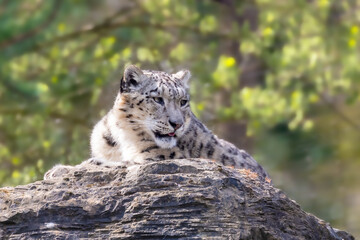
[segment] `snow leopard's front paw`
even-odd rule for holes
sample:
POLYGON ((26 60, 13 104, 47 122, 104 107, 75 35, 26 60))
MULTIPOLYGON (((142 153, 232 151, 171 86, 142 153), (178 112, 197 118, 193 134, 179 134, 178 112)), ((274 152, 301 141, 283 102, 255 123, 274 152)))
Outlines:
POLYGON ((44 180, 52 179, 57 178, 59 178, 68 173, 73 167, 71 166, 61 165, 57 165, 55 166, 44 174, 44 180))
POLYGON ((105 167, 109 168, 114 167, 120 167, 124 166, 124 164, 120 162, 107 161, 102 159, 96 158, 91 158, 81 163, 82 166, 87 165, 93 165, 105 167))
POLYGON ((80 165, 90 165, 103 166, 106 161, 98 158, 90 158, 87 160, 82 162, 80 165))

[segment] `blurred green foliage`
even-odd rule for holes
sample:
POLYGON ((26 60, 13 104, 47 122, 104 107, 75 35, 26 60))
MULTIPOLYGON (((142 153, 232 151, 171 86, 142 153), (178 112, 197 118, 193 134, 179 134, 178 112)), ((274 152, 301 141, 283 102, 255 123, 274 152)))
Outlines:
POLYGON ((250 144, 242 145, 241 141, 235 143, 241 147, 246 147, 274 178, 274 183, 285 191, 305 208, 339 227, 344 227, 356 234, 360 234, 360 190, 359 186, 360 154, 360 109, 359 33, 360 0, 279 1, 259 0, 255 1, 217 0, 208 1, 142 0, 135 1, 55 0, 49 1, 41 0, 13 1, 1 0, 0 8, 0 186, 24 184, 41 178, 45 171, 57 163, 76 164, 89 157, 89 136, 92 126, 109 110, 116 93, 124 64, 134 63, 146 69, 157 69, 171 72, 185 67, 192 71, 192 110, 222 137, 232 140, 237 130, 246 126, 245 134, 236 135, 236 139, 243 139, 250 144), (222 126, 231 130, 222 132, 222 126))

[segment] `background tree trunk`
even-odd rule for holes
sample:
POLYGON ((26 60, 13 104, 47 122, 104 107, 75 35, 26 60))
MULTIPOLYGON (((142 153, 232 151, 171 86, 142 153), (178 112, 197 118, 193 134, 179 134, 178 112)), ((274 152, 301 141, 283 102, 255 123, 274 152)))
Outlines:
MULTIPOLYGON (((240 51, 241 39, 231 40, 221 42, 224 53, 232 57, 236 60, 237 66, 242 70, 238 80, 239 91, 242 88, 255 86, 263 83, 265 67, 261 59, 251 54, 245 54, 240 51)), ((217 0, 225 9, 223 12, 227 14, 221 18, 223 27, 231 28, 233 23, 237 23, 240 29, 245 25, 243 24, 248 24, 251 31, 256 31, 258 28, 258 17, 259 13, 255 1, 247 1, 244 5, 244 9, 242 13, 236 12, 235 1, 233 0, 217 0)), ((233 143, 240 148, 246 149, 251 152, 253 145, 252 139, 246 135, 246 124, 239 121, 234 121, 232 122, 220 122, 215 125, 215 132, 219 133, 219 136, 233 143)), ((218 102, 219 106, 231 106, 229 91, 224 89, 218 92, 216 98, 218 102)))

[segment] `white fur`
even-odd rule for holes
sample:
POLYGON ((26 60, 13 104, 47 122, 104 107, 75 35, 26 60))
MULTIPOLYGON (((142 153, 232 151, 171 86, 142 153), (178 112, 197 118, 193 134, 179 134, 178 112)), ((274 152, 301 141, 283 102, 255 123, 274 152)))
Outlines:
POLYGON ((160 139, 155 137, 155 143, 161 148, 168 149, 172 148, 176 146, 177 141, 175 137, 167 138, 165 138, 170 140, 171 141, 167 141, 164 139, 160 139))
POLYGON ((139 151, 139 145, 133 143, 138 141, 138 139, 135 134, 131 131, 131 127, 126 125, 121 125, 123 126, 116 125, 117 120, 113 114, 111 114, 108 119, 110 128, 112 129, 113 139, 121 141, 120 148, 113 148, 115 149, 111 159, 108 159, 108 161, 122 161, 125 165, 140 164, 145 161, 141 157, 137 157, 133 158, 133 156, 136 156, 139 151), (122 155, 120 160, 119 155, 122 155))

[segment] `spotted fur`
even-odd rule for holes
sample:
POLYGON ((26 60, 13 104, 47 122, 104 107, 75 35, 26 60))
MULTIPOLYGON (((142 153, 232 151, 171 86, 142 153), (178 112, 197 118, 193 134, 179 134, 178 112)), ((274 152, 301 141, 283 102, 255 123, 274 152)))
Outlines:
POLYGON ((190 71, 184 70, 173 74, 157 71, 141 70, 135 66, 130 66, 125 69, 120 85, 120 90, 112 108, 94 127, 91 138, 91 150, 93 159, 100 159, 102 164, 113 163, 119 163, 119 165, 131 166, 143 163, 147 161, 155 161, 167 159, 196 158, 202 158, 214 160, 222 165, 248 169, 263 177, 269 177, 263 168, 248 154, 244 150, 240 150, 232 144, 217 137, 200 122, 191 111, 189 104, 190 99, 188 81, 190 77, 190 71))

